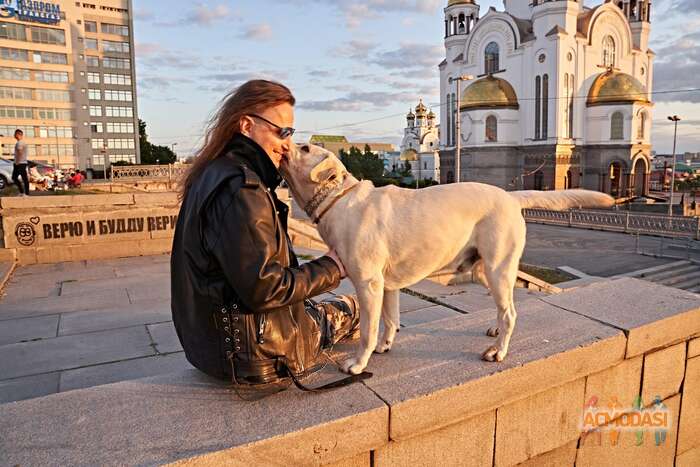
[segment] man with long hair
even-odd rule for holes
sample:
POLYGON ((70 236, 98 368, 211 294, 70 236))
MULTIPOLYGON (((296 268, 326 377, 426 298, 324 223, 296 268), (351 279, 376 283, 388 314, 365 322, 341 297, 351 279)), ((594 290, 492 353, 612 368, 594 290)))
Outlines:
POLYGON ((318 368, 323 350, 355 332, 359 321, 356 300, 349 296, 321 303, 312 302, 310 298, 336 288, 345 274, 342 264, 334 252, 300 266, 293 251, 287 231, 288 207, 276 197, 275 190, 281 181, 278 167, 292 145, 295 100, 289 89, 281 84, 263 80, 252 80, 237 88, 225 98, 208 126, 204 143, 181 187, 182 203, 174 238, 171 263, 173 322, 189 362, 208 375, 242 384, 263 384, 290 377, 296 382, 318 368))

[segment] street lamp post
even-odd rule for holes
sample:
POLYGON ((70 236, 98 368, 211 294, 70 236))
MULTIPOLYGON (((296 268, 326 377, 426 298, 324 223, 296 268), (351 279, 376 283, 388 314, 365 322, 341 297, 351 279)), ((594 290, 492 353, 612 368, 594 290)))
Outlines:
POLYGON ((670 120, 674 122, 674 131, 673 150, 672 169, 670 185, 669 210, 669 216, 673 215, 672 209, 673 205, 674 186, 675 182, 676 158, 676 145, 677 127, 678 121, 682 120, 676 115, 666 117, 670 120))
MULTIPOLYGON (((461 113, 460 109, 461 103, 461 91, 460 82, 474 79, 473 75, 462 75, 455 78, 449 78, 449 83, 456 82, 456 100, 457 98, 456 106, 457 106, 455 127, 456 125, 456 139, 455 162, 455 182, 458 183, 461 181, 461 113)), ((447 110, 451 112, 451 109, 447 110)))

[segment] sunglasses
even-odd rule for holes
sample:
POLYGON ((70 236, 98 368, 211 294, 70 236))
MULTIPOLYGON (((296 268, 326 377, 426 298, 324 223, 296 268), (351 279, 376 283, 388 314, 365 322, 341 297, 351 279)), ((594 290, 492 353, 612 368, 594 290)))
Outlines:
POLYGON ((290 137, 295 133, 295 129, 290 127, 281 127, 270 121, 258 115, 254 114, 249 114, 249 116, 263 121, 277 129, 277 136, 281 139, 286 139, 290 137))

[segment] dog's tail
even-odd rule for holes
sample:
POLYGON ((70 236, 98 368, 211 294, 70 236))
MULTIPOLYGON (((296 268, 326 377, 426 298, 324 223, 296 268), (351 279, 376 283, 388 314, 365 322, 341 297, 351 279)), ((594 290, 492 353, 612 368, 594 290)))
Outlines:
POLYGON ((595 191, 580 189, 569 189, 567 190, 548 191, 526 190, 510 192, 508 193, 518 200, 522 208, 538 208, 558 211, 573 208, 603 208, 612 207, 615 203, 615 199, 606 194, 595 191))

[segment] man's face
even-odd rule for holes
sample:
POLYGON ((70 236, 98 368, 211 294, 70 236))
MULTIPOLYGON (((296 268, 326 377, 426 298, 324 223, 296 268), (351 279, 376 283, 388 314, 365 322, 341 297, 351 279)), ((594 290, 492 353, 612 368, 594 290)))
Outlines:
POLYGON ((14 136, 16 140, 20 141, 21 140, 23 139, 23 133, 17 132, 14 136))
POLYGON ((274 165, 278 168, 282 159, 286 156, 292 143, 292 136, 282 139, 279 135, 279 129, 271 124, 281 127, 294 127, 294 114, 293 107, 287 103, 283 103, 260 112, 256 114, 272 123, 270 123, 258 118, 251 116, 245 116, 242 125, 242 132, 253 140, 262 147, 270 158, 274 165))

